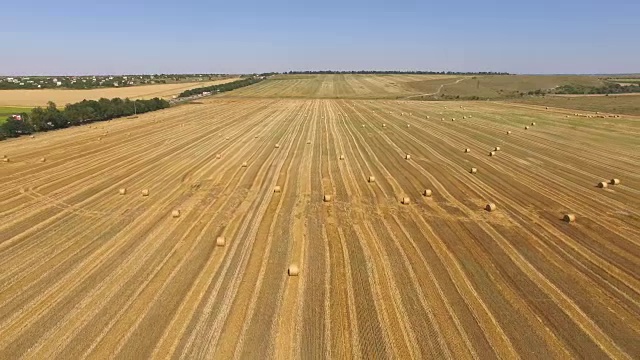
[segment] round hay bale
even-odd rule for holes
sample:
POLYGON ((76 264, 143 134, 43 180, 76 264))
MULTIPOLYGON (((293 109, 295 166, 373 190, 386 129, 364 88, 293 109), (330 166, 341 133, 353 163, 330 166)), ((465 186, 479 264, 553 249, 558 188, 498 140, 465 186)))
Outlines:
POLYGON ((466 116, 463 116, 463 119, 466 119, 466 116))
POLYGON ((299 269, 297 265, 293 264, 292 263, 289 267, 287 272, 289 276, 298 276, 299 274, 299 269))
POLYGON ((382 127, 386 127, 386 124, 384 123, 383 122, 382 127))
POLYGON ((275 144, 275 148, 279 148, 281 146, 279 144, 275 144))
POLYGON ((225 140, 229 140, 230 138, 229 137, 225 137, 225 140))
POLYGON ((410 204, 410 198, 408 197, 403 197, 401 201, 402 204, 406 205, 410 204))
POLYGON ((427 197, 431 197, 432 195, 432 190, 428 189, 425 189, 423 192, 423 196, 427 197))
POLYGON ((407 124, 407 128, 410 128, 411 125, 409 124, 407 124))
POLYGON ((406 154, 405 158, 406 160, 410 160, 411 159, 411 155, 410 154, 406 154))
POLYGON ((442 119, 441 117, 441 121, 444 121, 445 120, 444 116, 442 119))
POLYGON ((143 189, 141 192, 142 196, 149 196, 149 190, 147 189, 143 189))
POLYGON ((455 121, 455 118, 452 118, 451 121, 455 121))
POLYGON ((362 124, 363 129, 365 126, 365 124, 362 124))
POLYGON ((507 131, 507 135, 510 135, 512 132, 511 131, 507 131))
POLYGON ((431 118, 427 115, 426 118, 427 119, 431 118))
POLYGON ((8 157, 5 153, 2 157, 3 158, 7 158, 8 157))
POLYGON ((243 162, 242 165, 242 167, 247 167, 248 166, 247 162, 243 162))
POLYGON ((125 195, 127 191, 126 188, 120 188, 118 192, 119 192, 120 195, 125 195))
POLYGON ((536 124, 537 123, 533 122, 532 121, 531 126, 535 126, 536 124))
POLYGON ((221 154, 217 154, 216 157, 216 159, 221 159, 221 154))
POLYGON ((345 158, 345 156, 344 155, 340 155, 339 160, 344 160, 345 158))
POLYGON ((606 188, 608 187, 608 183, 603 181, 604 182, 599 182, 598 185, 599 188, 606 188))
POLYGON ((219 236, 218 238, 217 236, 216 242, 216 246, 224 246, 225 244, 225 238, 221 236, 219 236))
POLYGON ((547 106, 544 108, 548 110, 550 108, 547 106))
POLYGON ((323 197, 323 201, 326 202, 330 202, 332 198, 331 195, 324 195, 323 197))
POLYGON ((525 126, 524 129, 527 130, 529 129, 529 126, 525 126))
POLYGON ((311 141, 309 140, 308 139, 307 144, 311 144, 311 141))
POLYGON ((469 147, 468 149, 467 147, 464 151, 465 153, 469 153, 470 151, 469 147))
POLYGON ((260 136, 256 135, 255 134, 254 138, 258 138, 260 136))
POLYGON ((486 205, 485 208, 486 211, 491 212, 496 210, 496 205, 494 203, 490 203, 486 205))
POLYGON ((177 210, 173 210, 171 214, 173 218, 177 218, 180 217, 181 213, 180 210, 176 209, 177 210))
POLYGON ((476 174, 477 172, 477 168, 473 167, 470 169, 470 173, 472 174, 476 174))
POLYGON ((620 180, 616 178, 614 178, 610 180, 610 184, 613 185, 618 185, 620 184, 620 180))
POLYGON ((370 183, 376 182, 375 181, 375 177, 373 176, 369 176, 368 181, 370 183))
POLYGON ((497 145, 494 149, 494 151, 499 151, 502 149, 498 146, 497 145))
POLYGON ((1 160, 4 162, 8 162, 6 163, 10 162, 10 159, 6 157, 1 160))
POLYGON ((491 151, 489 154, 489 156, 495 156, 495 151, 491 151))
POLYGON ((46 158, 44 157, 40 159, 40 162, 46 162, 46 158))
POLYGON ((274 193, 280 193, 281 191, 281 187, 279 186, 275 186, 274 189, 274 193))
POLYGON ((576 216, 573 214, 566 214, 563 216, 563 220, 566 222, 574 222, 576 220, 576 216))

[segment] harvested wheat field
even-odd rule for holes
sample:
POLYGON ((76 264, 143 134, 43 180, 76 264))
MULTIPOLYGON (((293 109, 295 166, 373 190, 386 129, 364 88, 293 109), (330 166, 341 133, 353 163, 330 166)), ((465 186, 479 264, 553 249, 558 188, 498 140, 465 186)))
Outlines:
POLYGON ((11 160, 0 165, 0 358, 68 359, 89 358, 368 358, 527 358, 534 359, 599 358, 640 359, 640 117, 588 118, 575 116, 571 110, 481 102, 454 103, 383 100, 285 99, 245 99, 236 96, 210 99, 149 114, 1 142, 0 154, 11 160), (598 183, 616 178, 620 183, 599 189, 598 183), (576 215, 573 222, 562 221, 566 214, 576 215), (496 157, 486 155, 498 146, 496 157))
POLYGON ((64 89, 20 90, 0 90, 0 106, 45 106, 48 101, 52 101, 60 106, 81 101, 85 99, 90 100, 97 100, 100 98, 113 98, 117 97, 135 99, 150 99, 156 97, 168 99, 186 90, 201 87, 227 83, 238 80, 240 78, 228 78, 220 80, 197 82, 165 84, 135 86, 119 88, 106 88, 82 90, 64 89))

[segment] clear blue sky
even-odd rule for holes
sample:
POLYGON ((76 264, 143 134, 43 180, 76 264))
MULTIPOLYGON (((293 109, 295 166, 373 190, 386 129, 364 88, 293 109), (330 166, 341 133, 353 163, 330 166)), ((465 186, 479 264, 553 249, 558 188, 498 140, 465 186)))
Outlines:
POLYGON ((299 1, 233 1, 217 2, 200 0, 148 1, 103 1, 97 5, 91 1, 7 0, 2 5, 0 75, 42 74, 190 73, 195 72, 236 73, 320 69, 350 70, 370 69, 480 71, 506 71, 514 73, 617 73, 640 72, 640 0, 593 0, 483 1, 469 0, 447 1, 371 1, 325 0, 309 2, 299 1))

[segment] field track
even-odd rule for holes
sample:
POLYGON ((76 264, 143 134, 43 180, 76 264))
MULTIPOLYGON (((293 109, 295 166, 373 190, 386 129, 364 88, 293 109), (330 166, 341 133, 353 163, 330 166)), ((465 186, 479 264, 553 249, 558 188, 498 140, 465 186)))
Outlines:
MULTIPOLYGON (((481 102, 425 102, 382 100, 285 99, 220 97, 139 116, 0 142, 0 155, 10 159, 0 166, 0 359, 157 358, 424 358, 639 359, 640 353, 640 117, 598 119, 574 117, 570 111, 531 106, 481 102), (621 184, 600 189, 596 183, 619 177, 621 184), (287 276, 289 264, 298 264, 300 276, 287 276), (577 215, 574 224, 561 221, 565 212, 577 215), (498 207, 493 213, 483 210, 490 201, 498 207), (226 245, 216 246, 216 237, 225 236, 226 245), (425 188, 433 190, 433 197, 421 196, 425 188), (170 216, 174 209, 182 210, 179 218, 170 216), (496 157, 487 155, 497 145, 496 157)), ((260 84, 251 91, 272 91, 260 84)))

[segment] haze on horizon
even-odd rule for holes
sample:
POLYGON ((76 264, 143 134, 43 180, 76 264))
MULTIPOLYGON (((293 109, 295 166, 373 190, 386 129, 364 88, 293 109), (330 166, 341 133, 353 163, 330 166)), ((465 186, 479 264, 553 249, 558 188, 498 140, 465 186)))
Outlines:
POLYGON ((159 1, 153 3, 116 0, 106 4, 90 4, 76 0, 51 2, 40 0, 3 3, 3 24, 0 37, 4 52, 0 58, 0 75, 61 75, 171 73, 244 73, 298 70, 419 70, 442 71, 496 71, 543 74, 571 73, 592 74, 640 72, 640 47, 636 46, 640 32, 640 2, 615 0, 607 2, 588 0, 518 2, 501 0, 488 4, 471 0, 461 0, 452 5, 442 1, 330 1, 307 3, 288 1, 253 2, 159 1))

